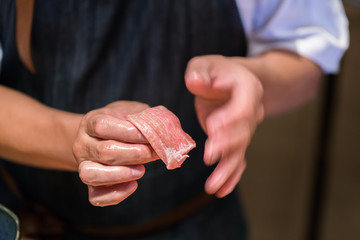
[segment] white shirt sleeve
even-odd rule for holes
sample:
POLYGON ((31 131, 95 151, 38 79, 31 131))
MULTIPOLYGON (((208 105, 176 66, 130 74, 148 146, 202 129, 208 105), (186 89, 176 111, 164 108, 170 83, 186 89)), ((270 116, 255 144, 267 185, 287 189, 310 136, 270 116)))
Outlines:
POLYGON ((338 71, 340 61, 349 44, 348 20, 347 20, 341 0, 236 0, 238 8, 244 27, 248 42, 248 56, 255 56, 271 49, 285 49, 293 51, 310 59, 322 67, 324 73, 334 73, 338 71))

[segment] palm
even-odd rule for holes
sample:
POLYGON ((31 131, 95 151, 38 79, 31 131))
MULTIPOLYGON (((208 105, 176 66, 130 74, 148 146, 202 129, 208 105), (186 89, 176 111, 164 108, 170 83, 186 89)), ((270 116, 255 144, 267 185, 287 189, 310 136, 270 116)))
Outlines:
POLYGON ((188 89, 195 97, 195 107, 198 119, 202 127, 207 134, 208 138, 205 144, 204 161, 208 166, 217 162, 219 163, 205 184, 205 188, 208 193, 216 193, 216 195, 221 197, 226 195, 232 191, 239 180, 245 168, 246 164, 244 157, 245 151, 250 141, 251 136, 255 129, 257 124, 263 118, 263 109, 261 101, 262 93, 262 87, 258 79, 247 69, 231 59, 219 56, 205 56, 192 59, 189 63, 185 77, 186 85, 188 89))

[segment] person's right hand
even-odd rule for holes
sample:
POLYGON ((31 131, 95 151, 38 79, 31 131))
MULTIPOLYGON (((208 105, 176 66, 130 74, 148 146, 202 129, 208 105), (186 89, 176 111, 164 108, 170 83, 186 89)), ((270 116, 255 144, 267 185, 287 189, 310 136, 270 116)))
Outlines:
POLYGON ((141 133, 131 123, 126 120, 126 115, 139 112, 149 107, 148 105, 138 102, 118 101, 98 110, 94 110, 85 115, 81 121, 76 139, 73 146, 73 152, 78 164, 78 169, 81 180, 88 186, 90 203, 96 206, 104 206, 117 204, 125 199, 133 193, 137 189, 137 184, 136 180, 140 178, 144 175, 145 171, 143 164, 155 160, 159 158, 141 133))

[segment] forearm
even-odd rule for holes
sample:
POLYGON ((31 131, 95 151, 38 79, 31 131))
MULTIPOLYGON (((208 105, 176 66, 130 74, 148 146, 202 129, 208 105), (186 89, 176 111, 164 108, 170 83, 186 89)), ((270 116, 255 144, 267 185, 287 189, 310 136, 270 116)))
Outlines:
POLYGON ((205 183, 206 192, 221 197, 225 196, 231 192, 239 181, 246 166, 245 153, 257 125, 264 118, 264 112, 266 116, 279 113, 299 105, 314 95, 322 75, 319 67, 308 59, 299 56, 285 51, 272 51, 254 58, 231 57, 225 57, 213 55, 202 56, 191 59, 188 64, 185 75, 185 82, 188 89, 195 97, 195 108, 200 124, 208 136, 204 151, 204 162, 208 165, 218 164, 205 183))
POLYGON ((277 114, 293 108, 302 104, 314 96, 318 87, 320 81, 322 77, 322 69, 314 63, 306 58, 287 51, 276 50, 268 52, 260 56, 249 58, 236 58, 236 61, 243 65, 253 72, 261 81, 264 89, 264 93, 263 102, 266 116, 277 114))
POLYGON ((2 86, 0 86, 0 157, 8 160, 27 165, 44 168, 67 170, 77 170, 77 165, 72 152, 72 145, 76 136, 78 126, 81 119, 81 115, 61 111, 50 108, 21 93, 2 86))

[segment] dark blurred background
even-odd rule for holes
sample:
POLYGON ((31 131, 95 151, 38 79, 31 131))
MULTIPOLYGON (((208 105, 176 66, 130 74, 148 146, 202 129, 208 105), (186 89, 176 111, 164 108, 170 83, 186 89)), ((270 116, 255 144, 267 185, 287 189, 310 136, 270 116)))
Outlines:
POLYGON ((250 240, 337 240, 341 239, 352 240, 360 240, 360 87, 360 1, 354 0, 344 1, 345 8, 350 24, 350 47, 343 59, 341 71, 338 76, 331 76, 327 77, 317 98, 305 106, 280 116, 265 120, 258 128, 247 154, 248 167, 239 186, 239 190, 249 222, 250 240))

